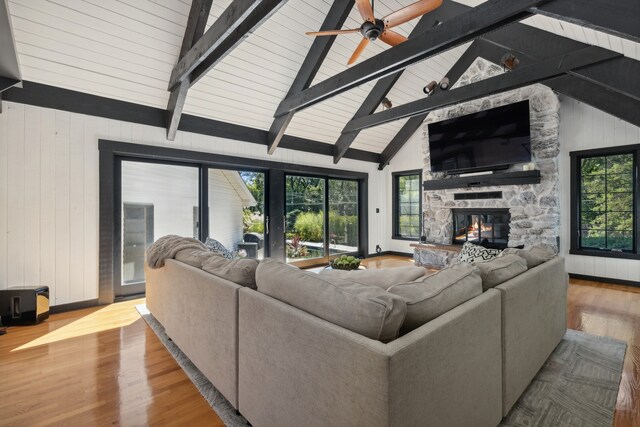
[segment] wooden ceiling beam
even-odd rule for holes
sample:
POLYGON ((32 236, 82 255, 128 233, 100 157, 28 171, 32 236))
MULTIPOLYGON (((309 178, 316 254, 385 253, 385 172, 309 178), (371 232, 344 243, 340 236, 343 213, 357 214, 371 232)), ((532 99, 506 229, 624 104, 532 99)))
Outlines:
POLYGON ((0 93, 15 86, 20 84, 21 80, 14 79, 12 78, 8 78, 0 76, 0 93))
MULTIPOLYGON (((381 161, 379 165, 379 170, 383 170, 422 124, 429 114, 428 112, 411 117, 402 127, 386 147, 381 154, 381 161)), ((450 69, 445 76, 449 78, 452 87, 485 50, 493 48, 489 43, 482 39, 476 39, 450 69)), ((443 91, 438 85, 434 91, 434 95, 443 91)))
POLYGON ((282 100, 274 117, 282 116, 290 112, 307 108, 323 100, 337 95, 362 84, 386 76, 403 69, 410 65, 463 43, 470 41, 484 33, 529 16, 529 9, 545 2, 545 0, 490 0, 434 27, 417 37, 406 41, 329 78, 297 94, 282 100))
MULTIPOLYGON (((167 133, 167 138, 173 140, 177 131, 188 90, 192 86, 265 21, 284 4, 287 0, 234 0, 204 34, 197 34, 206 24, 207 13, 203 24, 195 29, 187 27, 179 61, 173 69, 169 85, 171 93, 168 104, 167 133), (191 34, 200 36, 194 39, 187 50, 183 49, 191 34)), ((192 12, 195 18, 189 20, 199 25, 198 5, 192 5, 192 12)))
MULTIPOLYGON (((382 101, 393 87, 404 71, 404 69, 378 80, 355 114, 352 119, 367 116, 373 113, 378 107, 382 101)), ((419 21, 410 34, 408 38, 413 38, 435 26, 462 13, 467 7, 451 1, 447 1, 434 11, 422 16, 419 21)), ((355 131, 348 133, 342 133, 339 137, 335 144, 333 161, 336 165, 347 151, 358 135, 360 131, 355 131)))
POLYGON ((634 125, 640 127, 640 101, 631 97, 621 96, 617 93, 603 86, 581 78, 569 74, 564 76, 559 77, 546 81, 545 85, 557 92, 584 103, 605 112, 634 125))
POLYGON ((400 119, 414 116, 451 105, 469 101, 540 82, 559 76, 576 69, 622 56, 622 55, 605 49, 593 46, 589 46, 569 53, 553 57, 516 70, 455 89, 443 92, 359 119, 349 122, 345 128, 347 132, 369 128, 400 119))
MULTIPOLYGON (((191 79, 190 85, 194 84, 196 80, 191 78, 191 74, 206 60, 215 52, 218 58, 228 49, 223 52, 218 49, 231 39, 244 38, 287 1, 283 0, 234 0, 204 34, 189 50, 173 69, 170 80, 168 90, 175 89, 183 80, 191 79), (242 33, 235 31, 242 28, 242 33)), ((205 71, 201 69, 198 75, 202 76, 205 71)))
MULTIPOLYGON (((287 97, 299 92, 309 87, 332 46, 337 36, 324 36, 315 38, 287 94, 287 97)), ((355 0, 336 0, 332 5, 323 23, 320 28, 320 31, 342 28, 354 5, 355 0)), ((291 112, 283 116, 274 119, 269 130, 268 143, 268 153, 272 155, 282 139, 289 124, 293 118, 295 112, 291 112)))
MULTIPOLYGON (((212 5, 212 0, 192 0, 191 7, 179 55, 180 61, 194 45, 203 35, 212 5)), ((189 81, 185 80, 171 91, 167 107, 167 139, 173 141, 176 135, 189 88, 189 81)))
POLYGON ((603 32, 611 35, 628 39, 640 43, 640 0, 591 0, 587 1, 581 0, 556 0, 532 9, 532 12, 603 32))

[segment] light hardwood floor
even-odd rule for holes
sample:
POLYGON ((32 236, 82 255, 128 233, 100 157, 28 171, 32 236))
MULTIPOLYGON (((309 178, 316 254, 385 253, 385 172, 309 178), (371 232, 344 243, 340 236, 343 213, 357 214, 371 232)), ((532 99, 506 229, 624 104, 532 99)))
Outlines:
MULTIPOLYGON (((52 315, 49 320, 39 325, 23 327, 10 327, 8 335, 0 336, 0 426, 39 426, 60 425, 68 426, 117 425, 201 425, 222 426, 221 422, 134 308, 144 300, 135 300, 105 306, 52 315)), ((572 280, 569 291, 568 327, 599 335, 612 336, 626 341, 628 345, 614 423, 615 427, 640 426, 640 289, 592 282, 572 280)), ((371 268, 411 265, 411 261, 405 258, 388 256, 366 260, 366 264, 371 268)))

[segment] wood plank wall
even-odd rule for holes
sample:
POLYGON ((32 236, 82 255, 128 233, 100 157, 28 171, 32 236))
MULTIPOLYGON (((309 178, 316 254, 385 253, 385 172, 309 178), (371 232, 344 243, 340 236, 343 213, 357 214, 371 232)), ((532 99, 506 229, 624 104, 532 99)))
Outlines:
MULTIPOLYGON (((268 156, 264 146, 181 132, 174 142, 166 141, 164 129, 3 101, 0 117, 0 290, 8 287, 41 284, 50 286, 52 306, 94 299, 98 297, 98 209, 99 205, 98 182, 98 138, 262 159, 329 168, 336 168, 330 156, 320 156, 293 150, 279 149, 274 156, 268 156)), ((375 207, 384 207, 386 199, 384 192, 373 190, 369 196, 369 252, 374 253, 376 243, 387 248, 386 213, 375 214, 375 207)), ((386 175, 378 171, 376 164, 343 159, 338 168, 369 173, 369 188, 381 189, 386 187, 386 175)))
POLYGON ((560 159, 561 187, 560 191, 561 195, 560 205, 561 215, 561 249, 566 256, 567 270, 572 273, 600 277, 636 281, 640 281, 640 260, 630 260, 611 258, 572 255, 568 255, 570 236, 570 164, 569 153, 574 151, 614 146, 621 146, 640 143, 640 128, 585 104, 564 96, 560 96, 561 103, 560 116, 560 135, 561 155, 560 159))

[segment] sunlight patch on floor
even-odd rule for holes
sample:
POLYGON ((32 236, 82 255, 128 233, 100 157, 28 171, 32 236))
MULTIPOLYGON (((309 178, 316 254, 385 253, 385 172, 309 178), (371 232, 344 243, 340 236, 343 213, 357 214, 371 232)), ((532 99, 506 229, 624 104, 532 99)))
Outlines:
POLYGON ((12 352, 49 344, 100 332, 130 325, 141 318, 134 306, 145 301, 143 300, 136 300, 113 304, 104 307, 81 318, 48 333, 34 340, 24 344, 12 350, 12 352))

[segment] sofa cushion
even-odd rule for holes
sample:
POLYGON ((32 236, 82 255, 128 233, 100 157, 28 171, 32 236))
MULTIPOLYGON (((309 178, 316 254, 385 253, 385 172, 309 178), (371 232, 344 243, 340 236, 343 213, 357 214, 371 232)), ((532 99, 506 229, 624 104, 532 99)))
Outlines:
POLYGON ((230 260, 222 256, 214 255, 204 262, 202 266, 203 270, 209 273, 246 287, 256 289, 256 272, 259 262, 254 259, 236 259, 230 260))
POLYGON ((184 249, 177 252, 174 258, 176 260, 197 268, 201 269, 203 264, 210 258, 215 256, 219 258, 219 255, 209 250, 197 249, 184 249))
POLYGON ((319 272, 320 275, 334 277, 345 280, 379 287, 383 289, 387 289, 396 284, 414 281, 425 275, 427 271, 423 267, 407 266, 408 267, 388 268, 361 270, 355 270, 349 271, 334 269, 326 269, 319 272))
POLYGON ((469 242, 465 242, 460 253, 457 258, 458 262, 472 263, 480 261, 486 261, 494 258, 498 256, 502 251, 498 249, 489 249, 469 242))
POLYGON ((407 315, 401 329, 401 333, 406 333, 424 324, 482 293, 482 283, 479 270, 471 264, 465 263, 458 263, 414 282, 399 284, 390 287, 388 291, 405 299, 407 306, 407 315))
POLYGON ((509 248, 504 250, 503 253, 504 255, 513 254, 517 255, 525 259, 528 270, 554 258, 555 254, 552 249, 541 245, 535 245, 527 249, 523 249, 509 248))
POLYGON ((379 287, 352 282, 328 275, 321 275, 292 268, 280 261, 268 258, 259 263, 256 276, 258 291, 342 327, 370 338, 386 342, 397 337, 406 314, 406 304, 402 298, 391 294, 379 287))
POLYGON ((526 261, 518 255, 508 254, 488 261, 472 263, 480 270, 482 281, 483 291, 494 287, 526 271, 527 267, 526 261))

